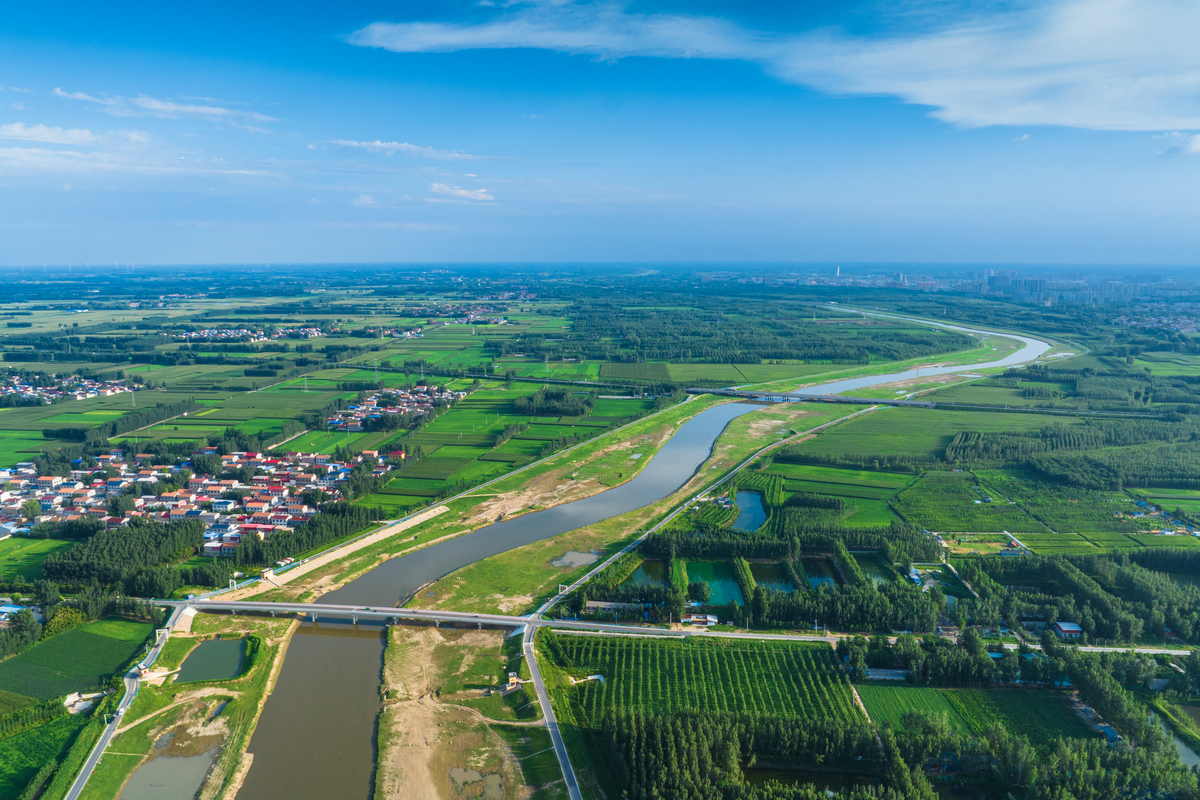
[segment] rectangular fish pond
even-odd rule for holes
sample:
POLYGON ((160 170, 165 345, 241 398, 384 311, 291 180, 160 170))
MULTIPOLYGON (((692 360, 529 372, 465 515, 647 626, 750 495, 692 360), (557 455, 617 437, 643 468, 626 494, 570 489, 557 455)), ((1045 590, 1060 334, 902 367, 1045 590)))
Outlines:
POLYGON ((811 588, 815 590, 821 586, 836 587, 838 583, 833 567, 829 560, 825 558, 801 558, 799 561, 801 569, 805 575, 811 588))
POLYGON ((782 565, 775 563, 757 563, 751 562, 749 566, 751 574, 756 584, 764 587, 764 589, 788 593, 793 593, 796 589, 788 579, 785 571, 782 565))
POLYGON ((638 586, 657 585, 662 585, 667 582, 668 574, 668 567, 666 561, 654 560, 645 560, 623 581, 622 585, 638 586))
POLYGON ((870 580, 877 586, 897 580, 899 576, 896 570, 879 554, 857 554, 852 556, 856 561, 863 575, 870 580))
POLYGON ((242 671, 245 646, 244 638, 237 639, 212 639, 204 641, 191 651, 181 666, 175 682, 228 680, 237 677, 242 671))
POLYGON ((744 599, 731 565, 724 561, 689 560, 686 562, 688 582, 704 581, 709 584, 711 590, 710 605, 726 605, 731 604, 744 605, 744 599))

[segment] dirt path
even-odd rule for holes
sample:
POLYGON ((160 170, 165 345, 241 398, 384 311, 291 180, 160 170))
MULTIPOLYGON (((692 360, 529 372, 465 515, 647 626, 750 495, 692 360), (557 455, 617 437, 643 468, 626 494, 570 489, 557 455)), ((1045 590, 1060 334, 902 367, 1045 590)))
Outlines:
POLYGON ((168 711, 182 704, 204 697, 217 695, 238 698, 242 692, 219 687, 207 687, 201 689, 180 693, 169 705, 121 726, 116 729, 115 735, 120 735, 128 730, 168 711))

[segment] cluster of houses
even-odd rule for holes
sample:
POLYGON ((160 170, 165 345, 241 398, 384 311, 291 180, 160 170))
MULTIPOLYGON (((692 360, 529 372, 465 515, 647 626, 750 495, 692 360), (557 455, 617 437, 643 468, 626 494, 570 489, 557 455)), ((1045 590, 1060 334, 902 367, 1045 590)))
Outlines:
POLYGON ((1113 319, 1113 324, 1126 327, 1157 328, 1183 333, 1196 333, 1200 328, 1200 317, 1194 316, 1194 306, 1190 304, 1174 304, 1174 314, 1163 306, 1140 306, 1135 308, 1133 317, 1122 315, 1113 319))
POLYGON ((257 342, 288 338, 295 339, 305 339, 321 337, 324 333, 321 328, 311 327, 300 328, 277 328, 269 331, 262 329, 207 329, 174 334, 174 338, 182 340, 205 341, 257 342))
POLYGON ((449 390, 441 387, 417 386, 410 390, 399 389, 382 391, 371 394, 355 405, 351 405, 326 419, 327 428, 334 431, 361 432, 370 420, 389 415, 409 414, 417 416, 430 412, 438 402, 451 404, 466 396, 466 392, 449 390))
POLYGON ((50 386, 39 386, 28 382, 18 375, 14 375, 0 386, 0 395, 16 395, 24 398, 41 400, 47 405, 59 400, 80 399, 109 396, 133 390, 121 381, 105 380, 96 380, 72 375, 64 378, 50 386))
MULTIPOLYGON (((139 518, 162 523, 194 519, 205 523, 203 554, 224 557, 233 556, 244 536, 264 537, 302 525, 318 513, 302 496, 310 490, 323 490, 333 501, 342 497, 340 487, 356 464, 370 463, 376 475, 390 470, 377 451, 366 450, 351 460, 340 462, 325 454, 292 452, 280 455, 240 452, 220 456, 226 474, 248 467, 258 473, 247 483, 194 474, 183 488, 156 494, 151 487, 177 476, 186 466, 154 465, 154 455, 142 454, 128 458, 121 449, 99 456, 97 469, 74 469, 69 477, 39 476, 32 461, 0 472, 0 538, 24 533, 37 523, 74 521, 89 516, 99 519, 109 529, 120 528, 139 518), (132 508, 119 516, 110 515, 108 500, 128 493, 132 485, 132 508), (31 519, 24 518, 28 500, 37 500, 42 513, 31 519)), ((203 451, 215 455, 215 447, 203 451)))

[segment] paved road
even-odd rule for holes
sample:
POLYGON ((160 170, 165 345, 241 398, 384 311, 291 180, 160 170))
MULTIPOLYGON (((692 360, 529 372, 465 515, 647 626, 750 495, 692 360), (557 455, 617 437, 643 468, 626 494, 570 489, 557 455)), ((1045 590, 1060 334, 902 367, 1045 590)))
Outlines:
POLYGON ((533 636, 537 626, 531 624, 526 626, 523 641, 523 649, 526 659, 552 742, 567 788, 570 800, 582 800, 582 795, 567 752, 566 746, 557 723, 556 717, 537 662, 533 641, 533 636))
POLYGON ((140 671, 152 665, 156 660, 169 637, 169 632, 176 622, 184 607, 178 606, 167 621, 166 628, 168 632, 154 645, 145 658, 131 669, 124 677, 125 693, 111 721, 107 724, 72 785, 65 796, 65 800, 77 800, 115 733, 124 714, 134 701, 140 687, 140 671))

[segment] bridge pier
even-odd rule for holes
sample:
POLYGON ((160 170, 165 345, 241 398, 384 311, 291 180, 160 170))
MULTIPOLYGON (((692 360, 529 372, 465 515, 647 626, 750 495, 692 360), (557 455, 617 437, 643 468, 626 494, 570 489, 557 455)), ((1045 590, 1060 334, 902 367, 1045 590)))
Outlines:
POLYGON ((480 631, 482 628, 482 623, 480 622, 478 624, 477 622, 477 627, 480 631))
POLYGON ((436 619, 435 620, 435 627, 440 628, 440 620, 436 619))
POLYGON ((270 613, 273 618, 276 616, 276 612, 273 610, 271 610, 270 613))
POLYGON ((316 622, 317 620, 317 616, 315 612, 316 611, 310 611, 309 614, 311 621, 316 622))
POLYGON ((352 619, 352 624, 356 626, 357 626, 357 614, 353 614, 351 615, 352 619))

